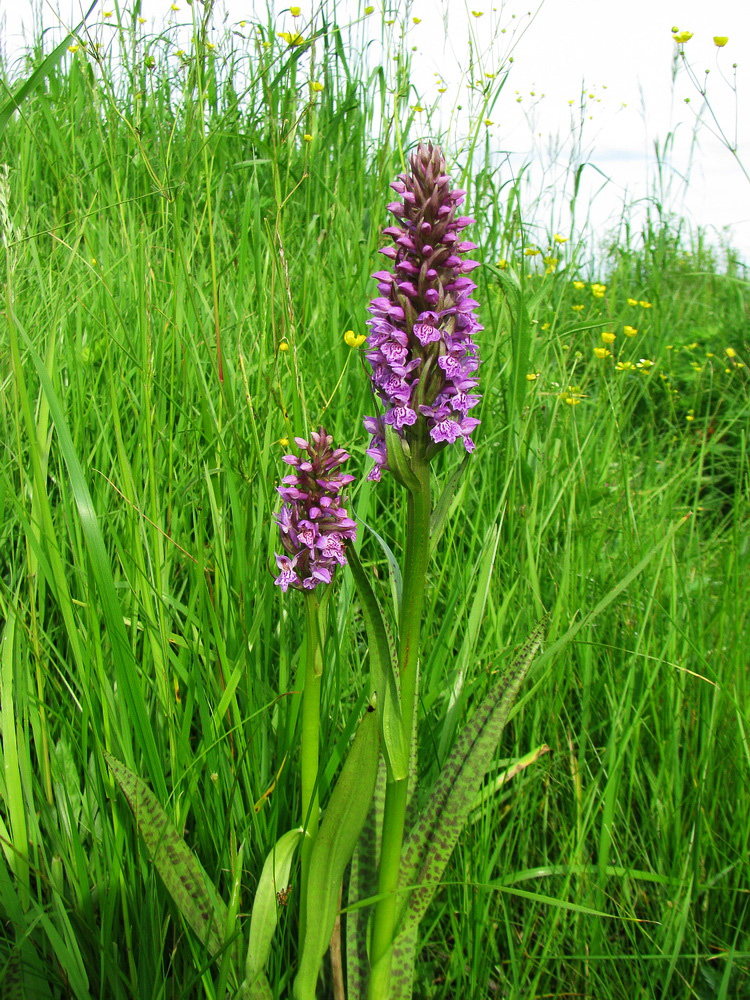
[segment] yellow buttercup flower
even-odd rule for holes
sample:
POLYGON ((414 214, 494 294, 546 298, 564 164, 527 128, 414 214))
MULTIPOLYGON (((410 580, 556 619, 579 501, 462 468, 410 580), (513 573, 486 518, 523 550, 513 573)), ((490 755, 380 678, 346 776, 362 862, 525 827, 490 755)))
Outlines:
POLYGON ((638 331, 637 329, 628 325, 624 325, 624 332, 627 337, 633 337, 637 335, 638 331))
POLYGON ((172 4, 171 6, 171 10, 176 12, 180 9, 178 5, 176 4, 172 4))
POLYGON ((487 126, 491 126, 493 125, 493 121, 489 119, 485 119, 483 123, 487 126))
POLYGON ((288 351, 289 349, 289 345, 287 341, 283 339, 279 345, 279 351, 284 352, 288 351))
POLYGON ((277 36, 286 42, 289 46, 300 46, 304 41, 303 36, 298 33, 282 32, 277 34, 277 36))
POLYGON ((636 366, 630 361, 623 362, 618 362, 614 368, 618 371, 632 371, 636 370, 636 366))
POLYGON ((540 377, 540 372, 530 372, 526 374, 526 380, 530 382, 536 381, 540 377))
POLYGON ((111 18, 113 12, 111 11, 102 11, 104 19, 105 18, 111 18))
POLYGON ((560 393, 558 397, 568 405, 573 406, 577 405, 580 403, 582 396, 580 387, 570 385, 567 390, 560 393))
POLYGON ((693 36, 693 32, 683 31, 678 33, 674 33, 672 37, 679 44, 683 44, 690 40, 693 36))
POLYGON ((714 44, 718 47, 723 47, 727 44, 729 39, 728 36, 713 36, 714 44))
POLYGON ((572 310, 578 313, 582 312, 584 308, 584 304, 576 304, 571 306, 572 310))
POLYGON ((356 335, 353 330, 347 330, 344 335, 345 344, 352 348, 358 348, 363 344, 366 339, 366 335, 364 334, 356 335))
POLYGON ((603 343, 608 344, 612 344, 616 338, 616 334, 612 332, 608 331, 603 331, 600 336, 603 343))
POLYGON ((288 447, 289 443, 289 440, 285 437, 281 437, 278 442, 281 447, 288 447))
POLYGON ((585 282, 581 281, 575 281, 574 280, 573 285, 576 290, 580 290, 584 289, 585 285, 585 282))
POLYGON ((505 258, 501 258, 497 263, 497 267, 500 269, 507 269, 508 265, 508 263, 506 259, 505 258))
POLYGON ((651 303, 645 300, 640 300, 639 303, 640 307, 645 309, 649 309, 653 306, 652 305, 651 303))
POLYGON ((482 17, 484 12, 480 11, 476 11, 472 10, 472 15, 476 18, 482 17))
POLYGON ((594 352, 595 356, 599 359, 604 359, 611 356, 611 352, 605 347, 595 347, 594 352))
POLYGON ((373 7, 375 6, 366 6, 364 10, 365 15, 369 15, 373 13, 375 8, 373 7))
POLYGON ((563 237, 560 233, 555 233, 553 237, 554 242, 558 244, 563 244, 567 242, 569 238, 567 237, 563 237))
POLYGON ((632 307, 636 306, 639 304, 637 299, 629 298, 627 300, 628 305, 632 307))
POLYGON ((549 330, 551 326, 550 322, 546 322, 541 325, 540 329, 543 331, 547 331, 549 330))
POLYGON ((417 25, 420 23, 421 23, 421 18, 415 17, 413 19, 414 24, 417 25))
POLYGON ((735 349, 731 347, 727 347, 725 350, 725 355, 731 359, 736 357, 736 351, 735 349))
POLYGON ((529 247, 524 250, 524 254, 527 256, 534 256, 540 254, 541 250, 538 248, 533 247, 529 247))
POLYGON ((297 17, 299 16, 301 12, 301 8, 298 6, 291 6, 290 8, 290 12, 292 16, 297 17))
POLYGON ((79 48, 80 47, 76 44, 72 45, 68 46, 68 51, 72 53, 78 52, 79 48))
POLYGON ((641 358, 639 362, 635 366, 643 371, 647 371, 653 366, 654 362, 648 359, 641 358))
POLYGON ((317 81, 313 81, 311 85, 311 89, 316 93, 321 92, 324 88, 324 84, 317 81))
POLYGON ((593 283, 591 286, 591 290, 593 297, 598 298, 602 298, 606 291, 606 285, 597 283, 593 283))
POLYGON ((307 142, 311 142, 313 141, 313 137, 311 134, 305 133, 303 136, 304 141, 307 142))
POLYGON ((138 23, 141 24, 147 23, 146 22, 146 18, 139 16, 138 19, 138 23))

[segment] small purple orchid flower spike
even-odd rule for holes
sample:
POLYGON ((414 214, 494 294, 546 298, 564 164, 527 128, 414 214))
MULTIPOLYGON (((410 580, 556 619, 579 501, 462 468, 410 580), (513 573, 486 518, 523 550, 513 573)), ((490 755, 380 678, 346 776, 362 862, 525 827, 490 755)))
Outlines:
POLYGON ((387 206, 399 224, 383 230, 395 243, 379 251, 393 262, 394 270, 375 272, 380 295, 371 301, 367 359, 372 366, 372 388, 383 403, 384 414, 363 420, 372 440, 367 453, 376 461, 368 477, 377 481, 388 464, 387 428, 391 428, 406 445, 405 453, 420 446, 426 460, 460 438, 469 453, 476 447, 470 435, 480 422, 467 414, 481 399, 474 391, 478 384, 479 355, 471 335, 483 329, 473 313, 478 304, 470 295, 477 285, 466 275, 480 264, 463 256, 477 246, 461 239, 460 232, 475 220, 455 214, 466 192, 451 189, 441 148, 420 144, 410 158, 410 170, 391 184, 402 199, 387 206))
POLYGON ((339 466, 350 457, 343 449, 332 449, 333 438, 321 427, 317 433, 313 432, 310 441, 295 436, 295 442, 305 456, 285 455, 283 461, 296 469, 295 473, 285 476, 277 490, 285 502, 275 520, 279 526, 284 554, 275 553, 279 575, 274 581, 285 593, 289 587, 309 591, 331 582, 336 566, 346 564, 344 541, 356 538, 356 522, 350 518, 344 506, 348 499, 342 492, 343 488, 354 480, 354 476, 339 473, 339 466))

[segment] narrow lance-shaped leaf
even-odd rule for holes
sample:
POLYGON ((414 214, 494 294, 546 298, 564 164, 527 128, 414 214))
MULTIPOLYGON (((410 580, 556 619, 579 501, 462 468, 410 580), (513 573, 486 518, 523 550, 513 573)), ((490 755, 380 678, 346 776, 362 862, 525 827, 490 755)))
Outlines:
MULTIPOLYGON (((347 901, 348 907, 377 894, 377 869, 386 785, 386 767, 381 754, 374 794, 368 814, 351 861, 349 876, 347 901)), ((346 912, 346 944, 347 1000, 364 1000, 366 994, 369 965, 367 949, 368 909, 359 908, 346 912)))
POLYGON ((2 987, 2 996, 7 1000, 25 1000, 25 996, 22 966, 20 952, 15 949, 11 954, 7 962, 4 973, 0 978, 0 987, 2 987))
POLYGON ((470 455, 466 454, 458 468, 450 477, 446 483, 431 516, 430 523, 430 552, 434 552, 446 524, 451 507, 470 459, 470 455))
POLYGON ((402 906, 394 945, 390 1000, 406 1000, 411 997, 411 988, 416 928, 424 915, 438 885, 474 802, 522 683, 543 641, 548 620, 546 615, 535 627, 516 658, 501 680, 487 696, 459 736, 434 787, 429 801, 405 842, 402 854, 401 885, 419 885, 411 892, 402 906))
POLYGON ((383 551, 388 565, 390 583, 393 601, 394 613, 397 619, 401 604, 403 585, 401 570, 397 558, 384 538, 372 526, 356 515, 357 519, 374 537, 383 551))
POLYGON ((294 854, 304 834, 303 828, 287 831, 278 841, 267 857, 258 884, 252 910, 245 976, 240 995, 248 998, 253 997, 253 989, 258 980, 262 978, 277 924, 278 905, 277 894, 287 888, 294 854))
POLYGON ((388 768, 388 781, 402 780, 408 776, 408 749, 402 721, 397 675, 395 647, 391 633, 376 596, 362 567, 354 548, 350 546, 347 550, 347 558, 360 598, 368 639, 373 689, 379 698, 384 757, 388 768))
POLYGON ((105 752, 104 757, 134 814, 137 827, 159 874, 184 919, 213 956, 221 950, 223 943, 223 932, 227 919, 227 907, 216 893, 209 890, 210 882, 201 864, 181 837, 156 797, 143 781, 118 760, 105 752))
POLYGON ((307 900, 307 929, 294 990, 295 1000, 314 1000, 320 965, 329 943, 338 907, 339 891, 345 869, 351 858, 368 812, 375 787, 379 755, 378 722, 374 706, 369 705, 332 793, 311 853, 307 900))

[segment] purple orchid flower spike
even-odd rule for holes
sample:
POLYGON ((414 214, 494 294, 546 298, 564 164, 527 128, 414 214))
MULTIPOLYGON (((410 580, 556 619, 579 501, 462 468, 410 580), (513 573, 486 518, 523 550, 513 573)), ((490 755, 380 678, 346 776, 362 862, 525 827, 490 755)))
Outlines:
POLYGON ((395 243, 379 251, 393 262, 393 271, 376 271, 379 295, 371 301, 367 359, 372 367, 372 387, 384 406, 384 414, 364 419, 372 440, 367 452, 376 462, 368 478, 378 481, 388 465, 387 427, 396 432, 406 455, 417 445, 428 460, 448 444, 461 439, 468 453, 475 449, 471 434, 480 421, 467 413, 480 402, 480 395, 470 392, 478 386, 479 355, 471 335, 483 329, 474 315, 478 303, 470 296, 477 285, 466 275, 480 264, 463 256, 477 246, 461 239, 460 232, 475 220, 456 214, 466 192, 451 189, 441 148, 421 143, 410 158, 410 169, 391 184, 402 199, 387 206, 399 223, 383 230, 395 243))
POLYGON ((321 427, 317 433, 313 432, 310 441, 297 437, 293 439, 304 455, 285 455, 283 461, 294 468, 295 472, 284 477, 277 490, 285 502, 275 519, 279 527, 284 554, 275 554, 279 575, 274 581, 285 592, 290 588, 309 591, 331 582, 336 566, 346 564, 345 541, 356 538, 356 522, 349 517, 344 505, 348 501, 342 489, 354 480, 353 476, 339 473, 339 466, 350 457, 343 449, 332 449, 333 438, 321 427))

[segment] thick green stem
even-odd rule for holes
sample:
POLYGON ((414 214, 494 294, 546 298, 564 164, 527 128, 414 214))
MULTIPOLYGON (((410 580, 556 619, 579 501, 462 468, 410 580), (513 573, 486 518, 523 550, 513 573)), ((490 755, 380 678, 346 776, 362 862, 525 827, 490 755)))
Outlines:
MULTIPOLYGON (((420 489, 408 495, 407 531, 403 589, 399 625, 399 667, 402 719, 410 743, 417 698, 417 663, 420 640, 426 574, 429 557, 431 503, 429 464, 415 455, 410 463, 420 485, 420 489)), ((397 892, 408 795, 408 779, 387 783, 379 871, 378 894, 385 894, 376 905, 371 951, 371 972, 368 990, 368 1000, 387 1000, 390 980, 391 956, 398 902, 397 892)))
POLYGON ((306 651, 305 674, 302 705, 301 771, 302 821, 309 835, 304 838, 301 851, 300 949, 304 941, 306 921, 306 902, 310 855, 318 828, 319 816, 318 774, 319 764, 320 717, 320 697, 323 663, 323 640, 320 628, 318 600, 315 591, 305 594, 306 628, 306 651))

